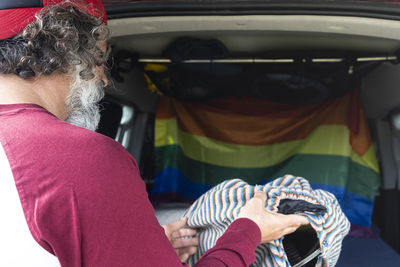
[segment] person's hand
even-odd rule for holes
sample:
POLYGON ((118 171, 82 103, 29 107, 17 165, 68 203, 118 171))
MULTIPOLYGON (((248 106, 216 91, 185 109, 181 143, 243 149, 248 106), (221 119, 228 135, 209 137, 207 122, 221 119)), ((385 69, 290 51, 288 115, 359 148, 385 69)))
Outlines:
POLYGON ((285 215, 268 211, 265 207, 266 196, 264 192, 259 191, 255 193, 254 197, 248 201, 241 209, 237 218, 246 218, 250 219, 256 223, 259 227, 261 231, 261 243, 264 243, 278 239, 285 235, 289 234, 295 231, 299 226, 309 224, 309 222, 305 217, 298 215, 285 215))
POLYGON ((189 228, 185 228, 187 222, 187 218, 182 218, 181 220, 168 224, 162 226, 164 230, 167 237, 171 243, 181 262, 185 262, 190 256, 196 253, 198 244, 198 239, 196 230, 189 228))

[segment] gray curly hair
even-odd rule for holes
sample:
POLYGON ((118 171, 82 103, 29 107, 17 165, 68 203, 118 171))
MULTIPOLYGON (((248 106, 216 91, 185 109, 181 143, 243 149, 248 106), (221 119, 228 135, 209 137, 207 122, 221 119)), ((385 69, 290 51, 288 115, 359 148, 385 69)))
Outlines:
POLYGON ((99 41, 108 39, 109 33, 108 28, 104 25, 103 20, 88 14, 80 9, 76 3, 68 1, 61 5, 48 6, 42 9, 36 16, 36 20, 27 26, 23 32, 11 38, 0 41, 0 74, 14 74, 24 79, 33 78, 42 75, 50 75, 54 73, 70 73, 74 71, 78 65, 80 70, 79 75, 84 80, 89 80, 95 77, 94 69, 97 66, 103 65, 106 60, 106 54, 95 44, 99 41))

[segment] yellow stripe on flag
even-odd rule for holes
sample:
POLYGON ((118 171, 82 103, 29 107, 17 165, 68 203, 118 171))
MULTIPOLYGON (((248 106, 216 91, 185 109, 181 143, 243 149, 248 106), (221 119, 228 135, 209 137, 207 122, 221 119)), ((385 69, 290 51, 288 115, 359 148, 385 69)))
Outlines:
POLYGON ((372 145, 362 157, 353 151, 349 143, 344 143, 343 140, 349 140, 350 132, 346 125, 323 125, 316 128, 304 139, 263 146, 257 145, 257 146, 233 144, 215 140, 207 137, 190 134, 178 129, 176 119, 157 119, 155 126, 155 145, 158 147, 169 145, 179 145, 187 157, 202 162, 226 167, 245 168, 260 168, 273 166, 287 159, 296 154, 309 154, 332 155, 350 157, 355 162, 372 169, 377 172, 379 170, 372 145))

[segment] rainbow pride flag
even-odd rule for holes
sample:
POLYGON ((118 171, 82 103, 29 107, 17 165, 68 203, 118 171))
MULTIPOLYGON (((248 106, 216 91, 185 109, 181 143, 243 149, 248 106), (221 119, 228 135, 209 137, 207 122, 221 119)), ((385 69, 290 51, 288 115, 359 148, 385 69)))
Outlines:
POLYGON ((323 103, 303 105, 272 102, 264 99, 257 99, 252 97, 209 100, 205 103, 182 102, 162 95, 159 100, 155 126, 156 174, 151 198, 160 201, 194 201, 209 189, 227 179, 239 178, 250 184, 264 184, 287 174, 304 177, 309 181, 314 189, 324 189, 334 194, 351 223, 362 226, 370 226, 373 208, 373 202, 380 182, 379 169, 364 113, 359 101, 358 89, 345 95, 323 103))

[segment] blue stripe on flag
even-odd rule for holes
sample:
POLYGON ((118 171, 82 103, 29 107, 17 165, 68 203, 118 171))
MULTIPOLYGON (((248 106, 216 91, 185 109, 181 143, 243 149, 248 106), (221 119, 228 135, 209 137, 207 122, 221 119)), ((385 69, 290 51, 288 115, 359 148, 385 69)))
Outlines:
POLYGON ((208 185, 200 183, 194 182, 186 178, 178 169, 174 168, 168 168, 157 174, 154 179, 154 186, 151 194, 164 194, 173 191, 184 197, 194 199, 194 200, 198 198, 207 191, 211 189, 214 185, 208 185))

